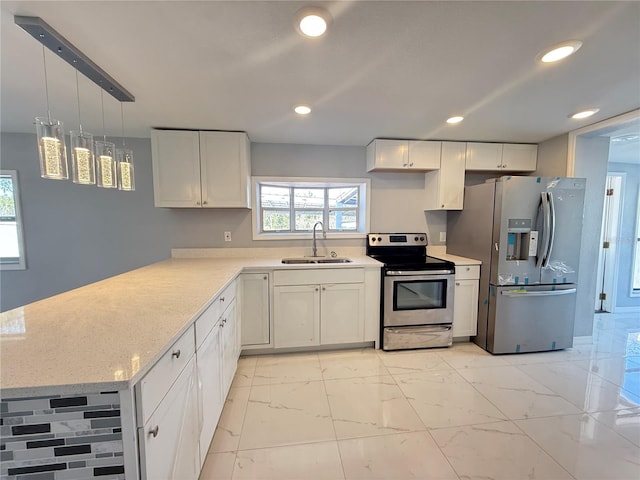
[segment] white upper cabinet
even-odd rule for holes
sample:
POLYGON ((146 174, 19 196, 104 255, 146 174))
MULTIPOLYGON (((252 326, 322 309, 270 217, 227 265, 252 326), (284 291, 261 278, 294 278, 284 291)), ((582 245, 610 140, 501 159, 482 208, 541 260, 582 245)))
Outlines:
POLYGON ((485 171, 497 171, 528 172, 535 171, 537 164, 537 145, 529 144, 515 144, 483 143, 467 142, 466 155, 466 170, 485 171))
POLYGON ((195 131, 171 130, 151 130, 155 207, 222 208, 250 208, 250 144, 247 134, 243 132, 195 131))
POLYGON ((382 171, 405 170, 424 171, 436 169, 440 168, 440 158, 441 142, 433 141, 419 141, 375 139, 367 146, 367 171, 382 171))
POLYGON ((440 169, 425 173, 425 210, 461 210, 463 206, 465 171, 465 142, 442 142, 442 154, 440 169))

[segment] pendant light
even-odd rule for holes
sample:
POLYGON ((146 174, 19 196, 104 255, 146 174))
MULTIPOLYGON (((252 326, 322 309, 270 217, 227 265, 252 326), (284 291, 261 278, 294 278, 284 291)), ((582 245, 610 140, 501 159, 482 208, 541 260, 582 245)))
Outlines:
POLYGON ((46 66, 46 59, 45 50, 43 44, 43 57, 45 88, 47 111, 47 117, 36 117, 35 121, 37 137, 41 177, 49 179, 68 179, 68 166, 63 124, 59 121, 51 118, 49 102, 48 82, 46 66))
POLYGON ((122 148, 116 149, 116 154, 118 170, 118 189, 126 191, 135 191, 135 183, 133 159, 133 154, 132 150, 126 148, 124 130, 124 124, 123 105, 121 101, 120 105, 121 107, 122 142, 122 148))
POLYGON ((117 176, 115 156, 115 144, 111 142, 106 142, 106 134, 104 116, 104 109, 103 88, 100 89, 101 99, 103 137, 103 141, 95 141, 97 170, 97 186, 103 188, 117 188, 117 176))
POLYGON ((74 183, 89 185, 96 184, 93 139, 93 135, 83 131, 81 121, 80 101, 78 77, 78 71, 76 67, 76 81, 79 129, 76 131, 70 131, 70 135, 72 155, 72 179, 74 183))

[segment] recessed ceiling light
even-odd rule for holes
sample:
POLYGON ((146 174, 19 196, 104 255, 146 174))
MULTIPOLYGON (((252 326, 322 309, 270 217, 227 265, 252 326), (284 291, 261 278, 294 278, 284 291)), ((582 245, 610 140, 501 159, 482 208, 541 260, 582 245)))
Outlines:
POLYGON ((311 108, 309 106, 305 105, 299 105, 294 108, 295 113, 296 113, 300 115, 306 115, 310 113, 311 112, 311 108))
POLYGON ((572 115, 571 116, 572 119, 584 119, 589 117, 593 115, 599 111, 599 109, 595 108, 591 109, 589 109, 582 111, 576 113, 572 115))
POLYGON ((461 122, 465 118, 462 116, 453 116, 446 120, 447 123, 452 124, 456 124, 461 122))
POLYGON ((560 60, 576 52, 582 45, 581 41, 574 40, 572 41, 568 41, 554 46, 540 55, 540 61, 547 63, 555 62, 560 60))
POLYGON ((331 18, 327 11, 318 7, 304 7, 296 13, 296 29, 303 36, 311 38, 317 38, 324 35, 330 22, 331 18))

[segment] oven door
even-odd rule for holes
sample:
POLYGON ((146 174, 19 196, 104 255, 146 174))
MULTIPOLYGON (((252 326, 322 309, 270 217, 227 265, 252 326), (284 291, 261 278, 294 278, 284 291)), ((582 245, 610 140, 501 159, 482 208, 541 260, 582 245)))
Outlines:
POLYGON ((450 270, 428 271, 396 271, 392 270, 385 272, 383 302, 384 308, 383 327, 396 326, 446 324, 453 323, 454 281, 454 274, 450 270))

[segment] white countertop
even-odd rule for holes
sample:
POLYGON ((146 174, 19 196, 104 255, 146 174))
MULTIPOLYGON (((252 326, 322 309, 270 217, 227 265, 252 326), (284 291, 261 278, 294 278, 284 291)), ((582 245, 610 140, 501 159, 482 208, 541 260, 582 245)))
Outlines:
POLYGON ((380 267, 380 263, 363 255, 350 257, 354 262, 346 264, 283 265, 278 258, 174 258, 131 271, 0 314, 0 386, 3 398, 33 395, 118 390, 130 387, 146 373, 168 347, 195 321, 217 294, 242 271, 274 269, 380 267))
POLYGON ((469 265, 480 265, 483 263, 478 260, 445 253, 439 253, 437 254, 430 254, 430 256, 444 260, 453 262, 456 266, 469 265))

